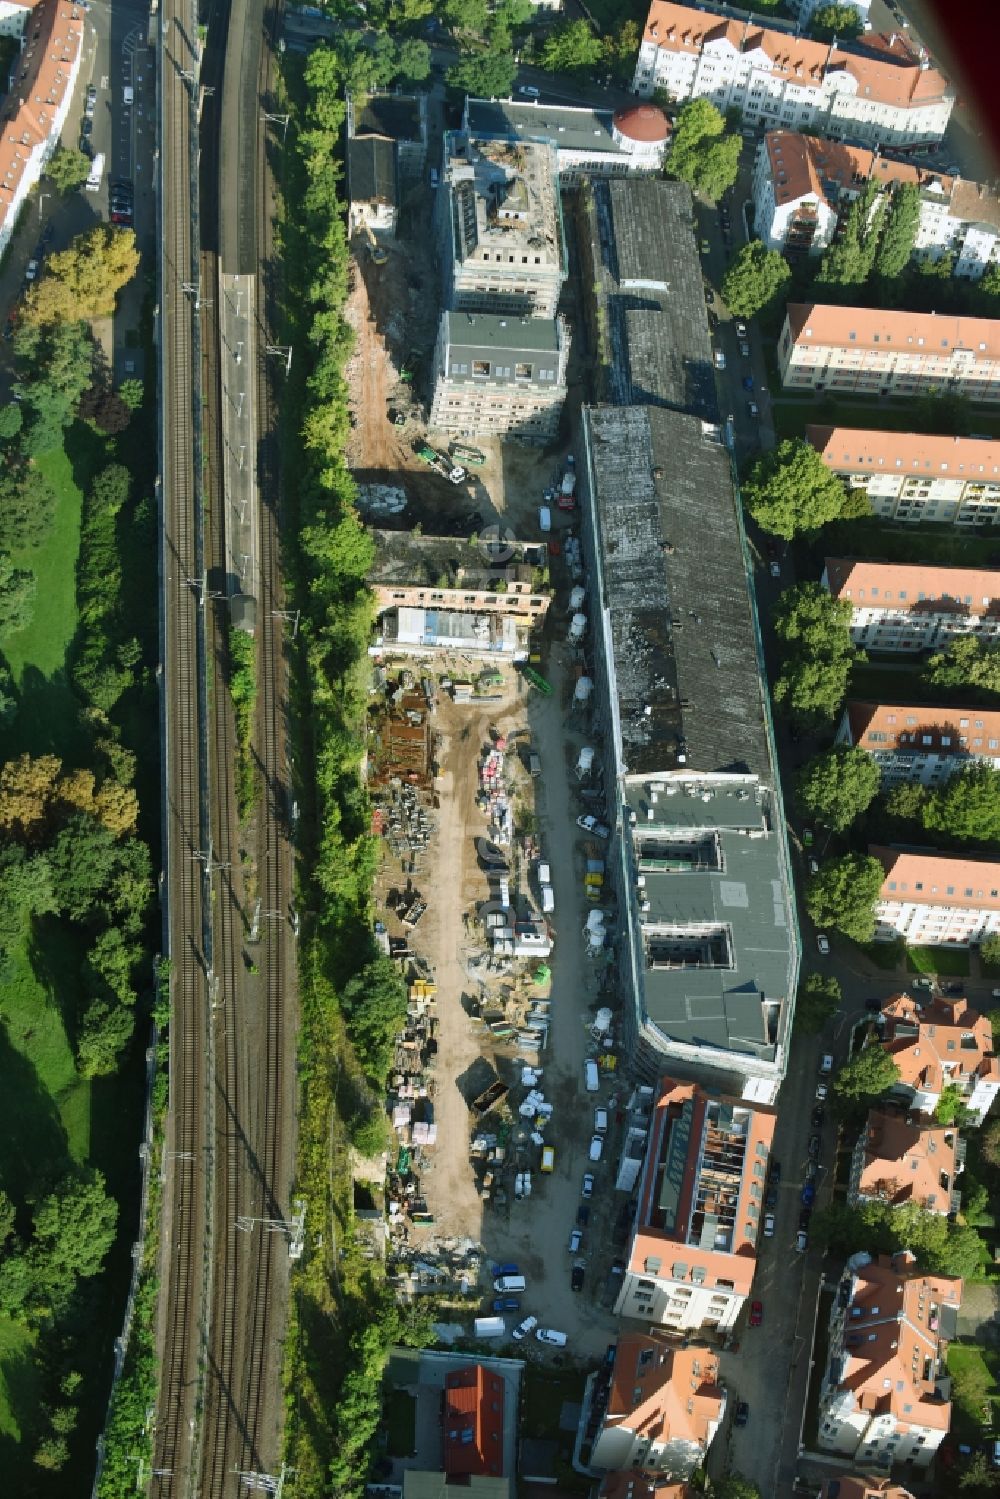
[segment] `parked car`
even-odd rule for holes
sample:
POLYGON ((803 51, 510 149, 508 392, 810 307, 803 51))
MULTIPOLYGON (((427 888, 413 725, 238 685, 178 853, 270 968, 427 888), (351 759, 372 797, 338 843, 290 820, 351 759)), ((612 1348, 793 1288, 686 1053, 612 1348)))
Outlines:
POLYGON ((832 1073, 834 1064, 834 1059, 832 1054, 823 1054, 820 1061, 819 1070, 821 1076, 827 1077, 832 1073))
POLYGON ((583 1289, 585 1273, 585 1264, 583 1260, 579 1260, 573 1265, 571 1273, 571 1290, 577 1293, 583 1289))
POLYGON ((751 355, 750 347, 747 341, 741 341, 739 346, 742 359, 749 359, 751 355))
POLYGON ((772 1213, 765 1214, 763 1230, 765 1237, 773 1237, 775 1230, 775 1215, 772 1213))
POLYGON ((539 1342, 550 1346, 565 1347, 568 1341, 566 1333, 550 1328, 538 1328, 535 1334, 536 1338, 539 1342))
POLYGON ((610 829, 591 814, 581 814, 576 820, 577 826, 594 837, 606 840, 609 836, 610 829))
POLYGON ((39 269, 39 261, 33 258, 28 261, 25 273, 25 278, 26 282, 30 283, 35 281, 38 275, 39 269))
POLYGON ((828 1085, 820 1081, 816 1087, 815 1096, 816 1100, 820 1102, 825 1101, 828 1095, 828 1085))
POLYGON ((745 340, 748 336, 747 324, 741 320, 736 320, 735 329, 738 339, 745 340))
POLYGON ((807 1232, 811 1218, 812 1208, 803 1208, 800 1212, 798 1224, 798 1228, 799 1232, 807 1232))
POLYGON ((781 1165, 778 1159, 772 1157, 769 1164, 768 1173, 768 1177, 776 1187, 780 1182, 781 1176, 781 1165))
POLYGON ((808 1233, 804 1230, 800 1230, 797 1234, 795 1244, 796 1252, 803 1253, 808 1249, 808 1233))
POLYGON ((818 952, 823 956, 829 955, 830 949, 830 945, 828 937, 825 934, 819 933, 816 939, 818 952))
POLYGON ((702 238, 700 241, 700 251, 702 255, 708 255, 710 252, 710 245, 707 239, 702 238))
MULTIPOLYGON (((747 415, 749 419, 753 420, 759 417, 759 407, 755 401, 751 400, 746 403, 747 415)), ((772 564, 772 576, 775 575, 772 564)))
POLYGON ((603 1157, 604 1137, 600 1134, 593 1134, 589 1148, 589 1158, 591 1162, 597 1162, 603 1157))
POLYGON ((812 1109, 811 1118, 811 1123, 813 1128, 818 1130, 821 1129, 825 1119, 825 1111, 822 1106, 818 1105, 812 1109))
POLYGON ((597 1107, 594 1111, 594 1130, 596 1134, 602 1135, 606 1133, 608 1129, 608 1114, 606 1108, 597 1107))
POLYGON ((587 1092, 594 1093, 599 1091, 599 1071, 596 1061, 591 1058, 585 1061, 585 1087, 587 1092))
POLYGON ((806 1181, 803 1186, 801 1193, 801 1200, 804 1206, 811 1207, 815 1201, 816 1189, 814 1181, 806 1181))
POLYGON ((590 1211, 589 1204, 585 1203, 581 1203, 577 1208, 576 1222, 582 1228, 586 1228, 589 1222, 589 1215, 590 1211))
POLYGON ((804 1180, 807 1182, 812 1182, 816 1180, 818 1173, 818 1165, 815 1159, 809 1159, 806 1164, 804 1172, 804 1180))
POLYGON ((750 1413, 750 1409, 747 1401, 740 1401, 736 1404, 734 1416, 734 1426, 742 1428, 748 1424, 750 1413))
POLYGON ((529 1315, 517 1326, 512 1331, 512 1336, 515 1341, 521 1341, 538 1326, 538 1320, 536 1316, 529 1315))
POLYGON ((495 1299, 492 1304, 493 1313, 514 1312, 520 1310, 521 1304, 519 1298, 510 1297, 495 1299))
POLYGON ((778 1196, 778 1191, 775 1184, 771 1183, 767 1188, 765 1199, 765 1208, 771 1210, 777 1208, 778 1196))
POLYGON ((593 1174, 588 1172, 584 1174, 582 1181, 581 1192, 581 1196, 584 1201, 588 1201, 592 1198, 595 1179, 593 1174))
POLYGON ((574 1254, 578 1252, 582 1243, 582 1232, 578 1227, 571 1230, 567 1247, 569 1253, 574 1254))
POLYGON ((758 1327, 762 1325, 763 1317, 763 1303, 759 1300, 755 1300, 751 1302, 749 1321, 749 1327, 758 1327))
POLYGON ((752 392, 754 388, 753 380, 751 376, 746 376, 742 378, 742 388, 748 392, 752 392))
POLYGON ((808 1153, 810 1157, 818 1157, 821 1151, 821 1137, 817 1134, 813 1134, 809 1137, 808 1146, 808 1153))

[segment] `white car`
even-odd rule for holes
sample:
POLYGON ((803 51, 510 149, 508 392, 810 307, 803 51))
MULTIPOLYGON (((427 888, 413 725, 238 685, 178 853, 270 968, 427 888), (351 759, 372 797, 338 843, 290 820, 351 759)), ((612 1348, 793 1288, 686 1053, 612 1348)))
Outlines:
POLYGON ((512 1330, 512 1336, 515 1341, 520 1341, 530 1334, 538 1326, 538 1319, 534 1316, 528 1316, 512 1330))
POLYGON ((540 1343, 557 1347, 565 1347, 568 1341, 566 1333, 550 1328, 538 1328, 535 1334, 536 1338, 540 1343))
POLYGON ((576 819, 577 827, 595 837, 605 840, 609 837, 609 828, 598 820, 591 814, 583 814, 576 819))
POLYGON ((540 90, 534 85, 527 84, 518 86, 518 93, 523 96, 533 98, 538 98, 540 94, 540 90))
POLYGON ((775 1232, 775 1215, 772 1213, 765 1214, 763 1230, 765 1237, 772 1237, 775 1232))
POLYGON ((38 260, 33 258, 27 264, 25 275, 26 282, 31 283, 37 278, 39 269, 39 264, 38 260))
POLYGON ((818 952, 823 956, 829 955, 830 951, 830 944, 827 936, 821 933, 817 935, 816 939, 818 952))
POLYGON ((808 1234, 804 1231, 798 1231, 795 1244, 795 1250, 800 1253, 804 1253, 808 1247, 808 1234))
POLYGON ((608 1129, 608 1114, 606 1109, 598 1107, 594 1112, 594 1130, 596 1134, 601 1135, 605 1134, 608 1129))
POLYGON ((567 1247, 569 1253, 575 1254, 579 1251, 582 1241, 582 1230, 575 1228, 571 1232, 567 1247))
POLYGON ((589 1150, 589 1161, 596 1162, 602 1158, 604 1143, 604 1137, 600 1134, 594 1134, 591 1140, 589 1150))
POLYGON ((817 1084, 815 1095, 816 1100, 820 1102, 826 1101, 828 1094, 828 1086, 821 1082, 817 1084))
POLYGON ((581 1196, 583 1200, 588 1200, 592 1198, 595 1179, 593 1174, 588 1172, 584 1174, 582 1181, 581 1196))

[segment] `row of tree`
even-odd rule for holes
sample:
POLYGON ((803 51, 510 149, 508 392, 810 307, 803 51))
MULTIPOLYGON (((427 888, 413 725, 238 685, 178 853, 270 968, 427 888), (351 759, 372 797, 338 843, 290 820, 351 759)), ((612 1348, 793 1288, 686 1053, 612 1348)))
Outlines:
POLYGON ((721 113, 707 99, 699 98, 687 103, 676 118, 666 168, 672 176, 687 183, 696 192, 713 201, 719 200, 733 185, 737 176, 742 142, 739 133, 728 129, 721 113))

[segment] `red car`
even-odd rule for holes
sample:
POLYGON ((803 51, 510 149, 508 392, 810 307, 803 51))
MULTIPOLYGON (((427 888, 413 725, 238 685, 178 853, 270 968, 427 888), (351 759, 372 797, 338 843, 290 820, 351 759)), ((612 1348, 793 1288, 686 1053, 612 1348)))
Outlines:
POLYGON ((763 1307, 762 1302, 758 1300, 754 1300, 751 1304, 749 1319, 749 1327, 758 1327, 762 1324, 763 1316, 763 1307))

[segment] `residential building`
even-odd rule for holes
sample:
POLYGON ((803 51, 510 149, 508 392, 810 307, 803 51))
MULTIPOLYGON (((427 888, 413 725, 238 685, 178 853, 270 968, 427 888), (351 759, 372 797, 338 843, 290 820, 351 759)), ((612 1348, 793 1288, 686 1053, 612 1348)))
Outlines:
POLYGON ((501 434, 543 444, 555 437, 565 397, 570 336, 563 320, 449 312, 441 315, 433 362, 433 397, 429 423, 432 429, 459 435, 501 434))
POLYGON ((892 1091, 905 1098, 910 1111, 926 1115, 933 1114, 946 1087, 959 1089, 963 1105, 976 1116, 976 1124, 981 1124, 1000 1090, 1000 1068, 989 1018, 972 1009, 967 999, 940 996, 925 1004, 918 1004, 909 994, 901 993, 887 1000, 882 1007, 878 1040, 899 1068, 900 1076, 892 1091))
POLYGON ((660 1082, 631 1241, 615 1312, 680 1335, 696 1332, 726 1334, 733 1326, 751 1288, 764 1221, 764 1196, 776 1116, 774 1109, 708 1093, 698 1085, 664 1077, 660 1082))
POLYGON ((653 1331, 648 1334, 626 1333, 619 1336, 596 1437, 592 1445, 589 1466, 620 1471, 642 1469, 653 1479, 685 1482, 702 1465, 724 1417, 727 1396, 720 1379, 718 1357, 710 1348, 694 1345, 678 1347, 663 1334, 653 1331))
POLYGON ((501 1374, 475 1363, 445 1375, 443 1399, 444 1469, 449 1481, 474 1474, 496 1477, 503 1477, 505 1381, 501 1374))
POLYGON ((768 248, 781 250, 787 254, 806 253, 818 254, 829 245, 847 209, 871 181, 884 191, 901 184, 912 184, 921 189, 922 221, 924 195, 928 200, 927 242, 951 245, 956 230, 939 223, 938 207, 948 203, 956 181, 905 160, 895 160, 879 152, 822 137, 786 130, 768 131, 756 150, 753 176, 754 228, 768 248))
POLYGON ((918 1269, 910 1252, 872 1259, 863 1252, 849 1260, 831 1309, 827 1361, 820 1384, 818 1446, 852 1458, 866 1468, 888 1470, 889 1465, 920 1470, 928 1467, 950 1426, 950 1386, 945 1359, 947 1342, 955 1336, 962 1291, 961 1279, 928 1274, 918 1269))
POLYGON ((810 425, 804 434, 831 471, 837 473, 851 489, 864 489, 875 516, 914 524, 927 521, 968 526, 983 526, 1000 524, 1000 442, 992 439, 944 436, 810 425))
POLYGON ((463 132, 475 138, 547 144, 555 149, 560 185, 566 185, 585 177, 637 175, 656 172, 662 167, 671 129, 667 116, 657 106, 647 103, 627 106, 617 111, 545 104, 538 100, 488 100, 466 97, 463 119, 463 132))
POLYGON ((526 316, 547 320, 554 319, 567 266, 555 147, 546 142, 480 139, 460 132, 446 134, 444 178, 438 199, 445 305, 454 310, 526 316))
POLYGON ((874 562, 852 559, 827 558, 821 581, 834 597, 852 604, 851 634, 855 644, 882 652, 940 650, 958 636, 971 634, 983 640, 994 640, 1000 633, 1000 570, 972 569, 874 562))
POLYGON ((939 261, 947 254, 955 255, 953 275, 979 281, 988 265, 1000 259, 1000 199, 991 185, 957 178, 926 181, 921 190, 921 210, 913 255, 919 260, 939 261))
POLYGON ((75 0, 40 0, 36 5, 5 5, 0 24, 0 34, 21 39, 21 50, 12 67, 9 93, 0 102, 0 255, 7 249, 24 202, 41 177, 45 165, 58 144, 68 114, 82 55, 85 15, 83 5, 75 0))
POLYGON ((916 851, 871 845, 868 852, 882 863, 886 873, 875 908, 876 924, 875 941, 892 941, 903 938, 908 945, 953 945, 967 947, 980 943, 984 937, 1000 932, 1000 863, 940 855, 932 851, 916 851))
POLYGON ((788 305, 779 344, 779 368, 785 388, 877 395, 912 396, 927 392, 953 392, 984 403, 1000 400, 1000 320, 850 307, 811 303, 788 305))
POLYGON ((959 1211, 961 1200, 956 1181, 964 1166, 965 1147, 955 1126, 941 1126, 906 1117, 897 1112, 880 1108, 871 1110, 853 1150, 847 1196, 849 1205, 854 1206, 870 1201, 880 1201, 895 1207, 913 1203, 930 1212, 943 1215, 959 1211))
POLYGON ((663 87, 677 104, 705 96, 722 112, 739 108, 747 124, 786 128, 814 127, 822 133, 881 144, 937 142, 943 138, 955 100, 946 80, 904 34, 868 34, 859 42, 837 47, 761 24, 747 14, 721 14, 664 0, 652 0, 639 50, 633 86, 637 94, 648 96, 663 87))
POLYGON ((386 236, 394 236, 402 194, 419 180, 426 160, 428 132, 427 119, 427 96, 422 94, 373 93, 347 97, 347 183, 349 207, 349 228, 352 233, 366 226, 386 236))
POLYGON ((884 789, 906 782, 934 786, 946 781, 955 771, 974 764, 985 764, 1000 771, 1000 713, 978 708, 952 708, 874 704, 850 701, 846 706, 835 741, 839 744, 859 747, 869 753, 879 767, 884 789))
POLYGON ((597 374, 602 397, 617 405, 664 405, 718 422, 718 408, 700 258, 694 232, 692 192, 684 183, 647 179, 640 181, 593 181, 587 194, 580 196, 578 241, 590 347, 596 352, 597 374))
POLYGON ((913 1493, 890 1478, 872 1475, 838 1474, 837 1478, 825 1479, 820 1490, 818 1499, 914 1499, 913 1493))
POLYGON ((665 407, 585 407, 579 465, 595 678, 591 732, 603 758, 604 783, 614 827, 606 871, 619 903, 615 953, 631 1064, 647 1082, 667 1068, 676 1076, 714 1077, 719 1088, 772 1102, 784 1073, 800 956, 786 840, 741 533, 729 461, 719 428, 665 407))

